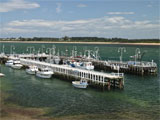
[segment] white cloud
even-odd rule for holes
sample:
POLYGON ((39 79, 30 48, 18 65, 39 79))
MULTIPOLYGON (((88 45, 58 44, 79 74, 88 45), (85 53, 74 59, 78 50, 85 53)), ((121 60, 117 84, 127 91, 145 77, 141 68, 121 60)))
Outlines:
POLYGON ((78 4, 77 7, 83 8, 88 6, 85 4, 78 4))
POLYGON ((105 16, 105 17, 89 19, 76 20, 68 21, 62 20, 64 21, 60 21, 38 20, 37 19, 18 21, 20 20, 14 21, 12 21, 5 25, 3 26, 6 27, 2 29, 2 34, 6 32, 4 31, 8 31, 11 33, 20 33, 18 34, 24 33, 29 34, 33 34, 44 33, 41 35, 48 34, 57 35, 61 36, 65 35, 74 36, 91 36, 110 37, 126 37, 132 34, 133 33, 137 36, 142 36, 147 37, 143 34, 149 35, 154 38, 155 35, 158 34, 157 32, 160 26, 158 23, 151 23, 153 22, 147 20, 139 21, 134 21, 124 18, 126 17, 119 16, 109 17, 105 16), (154 36, 150 35, 154 32, 154 36))
POLYGON ((6 12, 13 11, 19 9, 31 9, 40 7, 40 5, 36 3, 32 2, 28 2, 23 0, 11 0, 7 2, 1 2, 0 5, 0 12, 6 12))
POLYGON ((106 14, 113 15, 127 15, 136 14, 133 12, 109 12, 106 14))
POLYGON ((57 3, 56 5, 57 5, 56 9, 56 13, 60 13, 62 11, 61 7, 61 3, 57 3))

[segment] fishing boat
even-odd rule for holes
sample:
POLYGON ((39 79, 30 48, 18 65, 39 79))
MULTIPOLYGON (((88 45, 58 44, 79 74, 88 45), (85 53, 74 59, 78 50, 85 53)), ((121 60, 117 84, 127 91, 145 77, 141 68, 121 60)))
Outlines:
POLYGON ((71 65, 70 63, 71 67, 82 68, 83 64, 82 62, 78 62, 72 61, 71 65))
POLYGON ((92 65, 92 62, 74 62, 70 64, 72 68, 73 67, 74 67, 82 69, 90 70, 94 70, 94 65, 92 65))
POLYGON ((59 64, 60 62, 60 57, 58 56, 54 56, 54 62, 55 64, 59 64))
POLYGON ((93 70, 94 69, 94 65, 92 65, 92 62, 84 62, 84 65, 83 65, 85 69, 89 70, 93 70))
POLYGON ((19 61, 21 60, 17 57, 10 56, 8 59, 10 59, 6 61, 5 65, 11 67, 13 65, 14 61, 19 61))
POLYGON ((81 81, 72 81, 72 85, 77 88, 87 88, 88 85, 87 80, 83 79, 79 80, 81 81))
POLYGON ((11 67, 9 66, 13 65, 14 60, 13 62, 13 60, 8 60, 5 64, 5 65, 11 67))
POLYGON ((34 65, 31 66, 30 65, 28 69, 26 69, 26 72, 29 74, 36 74, 37 70, 38 72, 38 67, 34 65))
POLYGON ((40 69, 38 72, 37 70, 36 76, 37 76, 41 78, 51 78, 54 73, 50 68, 44 68, 40 69))
POLYGON ((15 60, 17 61, 13 61, 13 65, 11 65, 12 68, 17 69, 21 69, 23 67, 22 63, 21 65, 19 60, 15 60))

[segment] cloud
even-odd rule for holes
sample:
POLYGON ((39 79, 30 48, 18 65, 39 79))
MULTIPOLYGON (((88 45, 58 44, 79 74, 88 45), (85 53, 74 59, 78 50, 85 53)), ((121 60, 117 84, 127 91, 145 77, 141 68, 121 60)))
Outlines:
POLYGON ((112 17, 104 16, 106 17, 87 19, 75 20, 65 21, 67 20, 59 21, 52 21, 39 19, 25 20, 21 21, 17 20, 18 21, 12 21, 6 24, 2 30, 2 34, 6 32, 15 33, 19 33, 19 34, 23 33, 28 34, 32 34, 34 35, 39 33, 42 35, 47 34, 60 36, 68 35, 69 36, 91 36, 110 37, 128 37, 129 35, 133 37, 132 33, 136 35, 134 36, 139 36, 138 38, 142 37, 146 37, 146 35, 151 35, 148 37, 153 37, 153 39, 156 35, 158 36, 157 32, 160 26, 157 21, 155 24, 150 21, 146 20, 140 21, 134 21, 121 16, 116 16, 112 17), (152 34, 153 32, 154 36, 152 34))
POLYGON ((133 12, 109 12, 106 14, 113 15, 127 15, 136 14, 133 12))
POLYGON ((62 11, 61 7, 61 3, 57 3, 56 5, 57 5, 56 9, 56 13, 60 13, 62 11))
POLYGON ((88 6, 85 4, 78 4, 77 7, 83 8, 88 6))
POLYGON ((40 5, 36 3, 32 2, 28 2, 23 0, 11 0, 7 2, 1 2, 0 5, 0 12, 8 12, 13 11, 19 9, 31 9, 40 7, 40 5))

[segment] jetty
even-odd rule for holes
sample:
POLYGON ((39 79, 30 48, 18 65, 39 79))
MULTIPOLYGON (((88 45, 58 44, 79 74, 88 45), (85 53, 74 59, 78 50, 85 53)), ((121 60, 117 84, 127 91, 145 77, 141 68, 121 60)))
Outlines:
POLYGON ((91 71, 83 69, 76 68, 70 67, 67 65, 60 65, 48 63, 34 60, 29 59, 25 59, 21 58, 20 60, 22 65, 25 65, 23 66, 27 67, 31 65, 35 65, 39 68, 43 68, 46 67, 51 68, 54 72, 54 76, 60 78, 61 78, 65 80, 71 81, 76 80, 80 80, 82 78, 86 79, 88 81, 89 85, 97 88, 104 89, 102 90, 106 89, 110 90, 112 88, 116 88, 123 89, 124 87, 124 74, 122 73, 110 73, 112 74, 101 72, 95 71, 91 71))
POLYGON ((26 68, 32 65, 36 65, 39 69, 47 67, 52 69, 54 73, 54 77, 55 77, 68 81, 72 81, 79 80, 82 78, 86 79, 89 85, 89 86, 100 89, 105 90, 105 89, 109 90, 113 88, 117 88, 122 89, 124 88, 124 74, 122 73, 107 73, 98 71, 94 71, 77 68, 74 68, 68 65, 47 63, 45 60, 45 59, 49 56, 45 54, 33 55, 28 55, 20 54, 14 55, 16 54, 10 55, 12 54, 8 55, 1 54, 0 57, 0 63, 5 63, 7 60, 12 59, 16 59, 18 58, 23 66, 23 68, 26 68))
MULTIPOLYGON (((124 61, 106 60, 102 60, 85 57, 76 57, 70 56, 72 57, 64 56, 57 56, 55 57, 59 57, 62 65, 65 61, 71 61, 76 60, 74 61, 88 62, 92 62, 95 68, 95 70, 100 70, 111 72, 121 72, 129 74, 144 75, 156 75, 157 73, 157 65, 153 60, 151 61, 124 61)), ((50 59, 50 58, 54 59, 55 56, 47 54, 43 53, 44 54, 10 54, 6 55, 2 54, 0 55, 1 61, 0 61, 1 63, 5 63, 7 59, 13 59, 11 58, 15 57, 26 59, 29 59, 42 61, 46 61, 46 59, 50 59)))

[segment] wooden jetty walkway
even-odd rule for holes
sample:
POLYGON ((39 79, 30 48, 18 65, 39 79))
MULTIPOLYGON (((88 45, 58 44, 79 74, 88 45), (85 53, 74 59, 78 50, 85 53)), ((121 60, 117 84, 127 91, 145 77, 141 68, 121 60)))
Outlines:
POLYGON ((91 86, 103 89, 105 89, 107 88, 109 91, 111 87, 114 88, 118 88, 123 89, 124 87, 124 77, 123 73, 114 73, 110 74, 101 72, 91 71, 83 69, 75 68, 64 65, 51 64, 49 63, 37 61, 29 59, 25 59, 21 58, 20 60, 22 65, 26 66, 35 65, 39 67, 40 68, 47 67, 51 68, 54 72, 54 76, 58 76, 57 77, 72 81, 73 80, 77 79, 78 80, 82 79, 80 78, 85 78, 91 86))
POLYGON ((92 62, 92 63, 95 67, 96 70, 113 71, 113 72, 117 71, 125 73, 141 75, 151 74, 156 75, 157 73, 157 64, 152 60, 151 62, 147 61, 127 61, 123 62, 110 60, 106 61, 102 60, 89 59, 81 58, 74 58, 62 56, 60 58, 63 60, 69 60, 84 61, 88 61, 92 62))
MULTIPOLYGON (((64 63, 64 61, 69 60, 81 61, 83 62, 88 61, 92 62, 95 67, 95 70, 99 70, 110 71, 117 72, 117 71, 125 73, 141 75, 151 74, 156 75, 157 73, 157 64, 155 62, 151 61, 152 62, 146 61, 128 61, 124 62, 107 60, 109 61, 99 60, 83 58, 69 57, 63 56, 59 56, 59 59, 60 57, 62 63, 64 63)), ((46 54, 35 54, 37 55, 31 54, 18 54, 14 56, 19 56, 18 57, 26 59, 28 58, 33 59, 37 59, 41 61, 45 61, 46 59, 50 57, 50 55, 46 54)), ((8 57, 4 56, 5 55, 0 55, 0 59, 1 58, 9 59, 9 56, 13 56, 13 55, 8 55, 8 57)))
POLYGON ((109 90, 112 88, 116 88, 123 89, 124 87, 124 74, 122 73, 110 73, 112 74, 102 72, 86 70, 84 69, 74 68, 67 65, 63 65, 53 64, 45 62, 44 61, 47 57, 49 56, 45 54, 35 55, 32 54, 28 55, 21 54, 13 55, 7 55, 1 54, 0 57, 0 63, 4 63, 9 59, 15 59, 19 58, 21 63, 24 67, 25 68, 31 65, 35 65, 39 68, 49 67, 50 68, 54 71, 54 77, 56 77, 69 81, 80 80, 81 78, 85 78, 88 82, 90 86, 104 90, 106 89, 109 90), (41 59, 42 61, 38 61, 41 59), (37 59, 38 58, 40 59, 37 59))
POLYGON ((109 61, 93 61, 93 65, 94 64, 96 69, 98 69, 108 71, 117 71, 125 73, 135 74, 140 75, 151 74, 155 74, 153 75, 157 74, 157 65, 156 63, 152 61, 153 62, 141 61, 135 61, 137 62, 133 61, 122 62, 116 61, 111 61, 107 60, 109 61))

